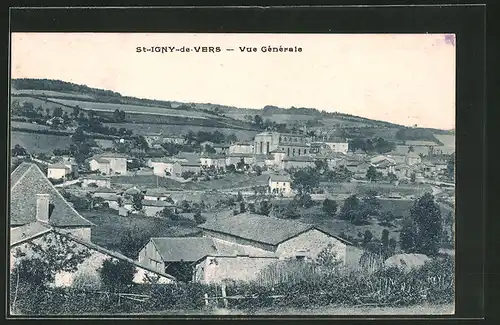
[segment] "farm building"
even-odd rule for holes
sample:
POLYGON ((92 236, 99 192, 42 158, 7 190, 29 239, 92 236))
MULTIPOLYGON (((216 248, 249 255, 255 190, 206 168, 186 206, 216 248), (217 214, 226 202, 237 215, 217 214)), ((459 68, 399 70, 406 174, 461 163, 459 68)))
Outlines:
POLYGON ((215 144, 212 146, 214 150, 215 150, 217 154, 224 154, 228 153, 230 146, 229 144, 215 144))
POLYGON ((181 170, 181 174, 185 172, 191 172, 197 174, 199 174, 201 171, 201 163, 197 162, 182 162, 184 163, 180 163, 181 170))
POLYGON ((301 168, 314 167, 315 165, 315 159, 309 156, 298 156, 292 157, 288 156, 283 159, 283 168, 286 169, 297 168, 301 168))
POLYGON ((36 164, 28 163, 25 162, 18 166, 11 174, 10 225, 11 229, 37 222, 44 224, 56 229, 61 229, 85 240, 90 241, 92 223, 80 215, 63 197, 52 184, 36 164))
POLYGON ((272 193, 276 195, 280 194, 286 197, 291 196, 293 196, 293 191, 291 187, 291 183, 292 183, 291 177, 287 174, 280 174, 278 175, 271 175, 268 180, 269 188, 270 193, 272 193))
POLYGON ((102 173, 107 175, 114 174, 127 174, 127 156, 115 153, 104 153, 100 155, 95 156, 90 160, 89 164, 92 171, 98 170, 102 173))
POLYGON ((109 188, 111 187, 111 181, 109 177, 98 175, 87 175, 89 176, 85 176, 82 180, 82 187, 85 188, 92 184, 94 184, 98 187, 102 187, 109 188))
POLYGON ((48 166, 47 171, 47 178, 57 180, 63 180, 67 178, 72 175, 72 169, 66 165, 62 164, 52 164, 48 166))
POLYGON ((409 152, 406 156, 406 164, 410 166, 415 165, 421 163, 421 158, 418 153, 413 152, 409 152))
POLYGON ((181 162, 175 160, 167 159, 153 159, 151 163, 151 165, 153 169, 153 174, 157 176, 163 177, 172 176, 176 177, 180 177, 182 172, 181 163, 181 162))
POLYGON ((205 167, 209 167, 214 166, 212 167, 218 168, 225 167, 226 165, 226 159, 225 155, 217 154, 203 154, 200 158, 200 160, 201 166, 205 167))
POLYGON ((62 271, 56 274, 53 286, 64 287, 71 286, 75 280, 84 275, 99 279, 99 271, 105 260, 119 260, 127 262, 135 266, 135 272, 133 281, 138 284, 148 282, 148 278, 156 280, 160 283, 170 283, 176 279, 172 276, 140 264, 137 262, 121 254, 103 248, 97 245, 69 233, 61 229, 57 229, 45 223, 39 222, 34 222, 11 231, 10 242, 10 252, 11 260, 10 269, 12 270, 19 261, 24 258, 29 258, 37 254, 32 249, 32 245, 39 245, 42 247, 52 246, 66 253, 81 254, 84 258, 82 262, 77 266, 77 270, 73 272, 68 272, 62 271), (26 254, 22 257, 19 257, 19 253, 26 254))
POLYGON ((159 200, 144 200, 142 201, 143 209, 144 213, 148 216, 152 217, 155 216, 166 208, 171 208, 172 210, 175 209, 175 205, 171 203, 165 201, 159 200))
POLYGON ((330 245, 337 259, 345 265, 357 265, 361 251, 347 241, 341 238, 310 225, 291 220, 281 219, 248 213, 244 213, 234 216, 219 218, 198 226, 203 230, 203 236, 212 239, 218 249, 218 254, 213 253, 202 259, 196 264, 195 280, 206 282, 218 282, 228 278, 242 280, 250 280, 254 278, 258 271, 279 259, 289 259, 310 260, 315 259, 320 252, 330 245))
POLYGON ((345 140, 347 139, 335 138, 331 138, 324 141, 324 143, 330 148, 332 152, 347 154, 348 150, 348 141, 345 140))
POLYGON ((233 165, 237 166, 236 165, 243 159, 244 163, 249 165, 253 165, 255 162, 255 158, 253 154, 243 153, 231 153, 226 156, 226 166, 233 165))
POLYGON ((181 136, 171 135, 164 135, 163 138, 163 143, 168 143, 182 145, 186 143, 187 142, 185 138, 181 136))
POLYGON ((248 154, 252 154, 254 151, 254 144, 251 142, 238 142, 231 144, 229 148, 228 153, 234 153, 239 154, 243 153, 248 154))

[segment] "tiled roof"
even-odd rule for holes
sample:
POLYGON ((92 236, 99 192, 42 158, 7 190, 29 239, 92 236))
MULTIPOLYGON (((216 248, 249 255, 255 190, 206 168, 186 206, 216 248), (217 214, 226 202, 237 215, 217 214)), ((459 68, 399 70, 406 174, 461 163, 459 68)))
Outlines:
POLYGON ((27 224, 36 221, 36 206, 37 194, 50 194, 50 202, 53 207, 49 221, 51 225, 59 227, 67 227, 71 226, 80 227, 89 227, 93 225, 91 222, 81 216, 63 197, 35 164, 23 163, 11 175, 10 226, 27 224))
POLYGON ((70 169, 69 167, 63 164, 52 164, 47 167, 50 169, 70 169))
POLYGON ((211 238, 203 237, 164 237, 160 238, 156 237, 155 238, 151 238, 151 240, 159 252, 164 262, 172 262, 181 261, 192 262, 197 261, 205 256, 218 253, 217 248, 214 242, 211 238))
POLYGON ((222 217, 212 220, 198 226, 199 228, 231 235, 253 241, 273 245, 277 245, 282 242, 299 234, 313 228, 313 226, 295 221, 276 218, 249 213, 245 213, 232 216, 222 217))
POLYGON ((24 241, 25 241, 51 231, 51 227, 47 225, 37 221, 33 222, 11 230, 10 233, 10 246, 12 246, 24 241))
POLYGON ((142 202, 143 206, 160 207, 173 207, 174 205, 169 202, 164 201, 160 200, 143 200, 142 202))
POLYGON ((309 156, 288 156, 283 159, 283 161, 289 161, 306 162, 313 162, 315 161, 314 158, 313 158, 309 156))

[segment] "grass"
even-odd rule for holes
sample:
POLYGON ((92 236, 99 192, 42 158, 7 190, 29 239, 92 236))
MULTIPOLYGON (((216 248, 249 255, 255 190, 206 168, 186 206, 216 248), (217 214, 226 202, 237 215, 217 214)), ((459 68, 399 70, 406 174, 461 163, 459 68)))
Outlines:
POLYGON ((11 121, 11 127, 12 129, 17 128, 27 129, 36 131, 40 131, 51 130, 50 126, 46 125, 37 124, 26 122, 15 121, 11 121))
POLYGON ((12 89, 10 94, 19 95, 35 96, 48 97, 66 97, 70 98, 87 99, 93 99, 93 97, 89 95, 84 94, 72 93, 68 93, 55 91, 45 90, 22 89, 19 90, 17 89, 12 89))
POLYGON ((148 217, 140 217, 136 216, 130 217, 123 217, 107 211, 81 211, 80 214, 87 219, 97 225, 92 230, 92 241, 96 244, 112 250, 118 250, 120 238, 130 230, 136 230, 138 229, 150 234, 155 237, 176 236, 180 236, 195 232, 195 228, 176 226, 172 226, 170 221, 164 219, 160 219, 148 217))
POLYGON ((56 148, 67 148, 72 142, 70 137, 68 136, 51 135, 45 134, 27 133, 12 131, 11 134, 11 146, 13 147, 18 144, 23 147, 31 153, 51 153, 56 148))
MULTIPOLYGON (((196 133, 200 131, 209 132, 214 132, 214 128, 209 126, 195 126, 195 125, 187 127, 186 125, 163 124, 137 123, 106 123, 104 124, 110 127, 131 129, 135 134, 143 135, 150 133, 162 133, 176 135, 184 135, 191 131, 196 133)), ((228 134, 234 133, 240 141, 245 141, 252 140, 258 132, 254 131, 229 128, 227 128, 217 128, 217 130, 223 133, 228 134)))
POLYGON ((131 113, 144 114, 150 114, 172 116, 190 117, 201 118, 205 118, 209 117, 212 118, 214 117, 203 112, 191 111, 180 110, 157 107, 134 105, 117 104, 111 103, 95 102, 75 100, 52 98, 48 98, 49 100, 69 106, 74 106, 78 105, 83 109, 91 109, 97 111, 107 111, 112 112, 118 109, 131 113))

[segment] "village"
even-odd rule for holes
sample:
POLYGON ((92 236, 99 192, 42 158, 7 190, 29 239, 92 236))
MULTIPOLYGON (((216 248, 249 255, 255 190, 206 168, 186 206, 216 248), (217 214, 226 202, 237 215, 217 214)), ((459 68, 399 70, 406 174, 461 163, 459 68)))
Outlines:
MULTIPOLYGON (((187 282, 218 283, 229 280, 254 281, 260 271, 281 259, 314 260, 323 249, 332 245, 334 255, 346 266, 359 267, 365 247, 338 229, 326 229, 313 223, 301 222, 297 211, 317 204, 325 206, 332 202, 335 208, 326 211, 332 219, 340 202, 349 198, 352 193, 341 193, 333 189, 340 183, 368 185, 375 200, 416 200, 416 193, 404 189, 410 186, 427 186, 436 199, 453 207, 454 185, 448 174, 449 164, 444 155, 433 155, 435 148, 426 143, 410 142, 384 154, 369 155, 361 149, 350 151, 348 139, 331 138, 324 134, 311 135, 304 131, 294 134, 269 131, 258 133, 252 141, 224 143, 201 142, 199 152, 179 152, 173 155, 148 157, 144 152, 140 158, 111 149, 99 150, 79 165, 70 155, 32 157, 20 164, 11 174, 11 263, 15 262, 14 253, 18 248, 55 234, 63 235, 88 248, 103 261, 108 257, 129 261, 143 274, 153 274, 168 282, 174 279, 187 282), (132 257, 110 250, 93 243, 94 224, 85 218, 88 203, 91 210, 113 213, 122 218, 144 218, 174 220, 184 219, 195 225, 196 231, 180 236, 157 236, 147 239, 132 257)), ((171 145, 181 147, 190 141, 185 137, 158 133, 143 135, 148 148, 161 149, 171 145)), ((96 261, 84 263, 72 275, 64 271, 55 278, 57 285, 70 286, 83 270, 97 272, 96 261)), ((123 145, 127 141, 119 139, 116 145, 123 145)), ((392 252, 397 253, 395 243, 392 252)))

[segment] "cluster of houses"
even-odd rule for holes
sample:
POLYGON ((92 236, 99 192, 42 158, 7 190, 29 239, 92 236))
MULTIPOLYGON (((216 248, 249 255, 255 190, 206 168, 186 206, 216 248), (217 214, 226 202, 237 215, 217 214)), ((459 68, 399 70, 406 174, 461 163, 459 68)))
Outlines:
MULTIPOLYGON (((336 235, 308 224, 249 213, 245 213, 229 217, 219 217, 198 226, 200 232, 191 237, 167 237, 151 238, 140 251, 135 260, 92 243, 92 229, 95 225, 83 217, 63 197, 35 163, 22 163, 11 174, 10 235, 10 265, 12 269, 20 259, 32 256, 32 244, 47 245, 63 245, 65 241, 72 243, 65 248, 80 252, 84 250, 90 253, 74 272, 61 271, 56 275, 55 286, 70 286, 78 275, 97 273, 103 262, 108 259, 125 261, 134 265, 136 271, 133 282, 142 283, 154 278, 161 283, 166 283, 180 279, 171 275, 180 264, 189 266, 181 278, 204 283, 222 282, 229 279, 236 280, 254 280, 259 271, 276 261, 290 258, 302 260, 314 259, 325 247, 330 247, 338 260, 345 265, 354 265, 358 263, 361 251, 346 240, 336 235)), ((164 194, 151 192, 144 198, 151 200, 157 199, 164 194)))

